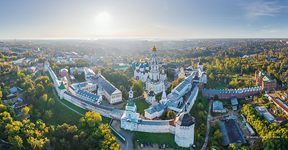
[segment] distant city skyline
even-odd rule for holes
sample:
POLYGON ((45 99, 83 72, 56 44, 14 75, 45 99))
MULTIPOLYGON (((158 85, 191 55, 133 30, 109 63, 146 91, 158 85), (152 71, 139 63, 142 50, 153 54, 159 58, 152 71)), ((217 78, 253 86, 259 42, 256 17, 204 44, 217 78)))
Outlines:
POLYGON ((288 38, 288 1, 282 1, 278 0, 274 1, 260 0, 253 1, 245 0, 212 0, 192 1, 152 0, 132 1, 128 0, 122 1, 116 1, 108 0, 104 1, 96 0, 75 1, 67 0, 63 0, 59 1, 55 0, 46 1, 32 0, 16 0, 12 1, 0 1, 0 12, 1 16, 0 29, 0 39, 21 39, 80 38, 120 38, 124 37, 129 38, 139 37, 144 38, 288 38))

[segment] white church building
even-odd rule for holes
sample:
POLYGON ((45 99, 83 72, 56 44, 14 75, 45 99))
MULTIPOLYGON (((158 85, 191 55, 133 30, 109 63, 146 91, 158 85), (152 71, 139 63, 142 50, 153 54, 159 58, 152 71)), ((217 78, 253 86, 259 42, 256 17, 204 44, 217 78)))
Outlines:
POLYGON ((170 120, 144 120, 139 118, 139 113, 136 113, 137 108, 133 100, 133 92, 130 88, 128 104, 126 106, 125 111, 121 118, 121 128, 126 129, 124 130, 136 131, 154 133, 170 133, 175 134, 174 139, 175 142, 181 147, 190 147, 194 142, 194 136, 195 118, 192 117, 188 112, 185 106, 185 109, 181 114, 176 116, 175 121, 174 119, 170 120))
POLYGON ((157 94, 161 92, 163 88, 164 82, 167 78, 167 73, 166 75, 163 68, 161 73, 160 74, 159 68, 159 64, 157 56, 157 51, 155 46, 153 46, 152 53, 153 51, 151 64, 150 66, 148 62, 144 63, 140 63, 136 62, 134 73, 134 79, 139 80, 140 80, 147 85, 146 86, 145 90, 149 91, 152 86, 153 91, 157 94), (151 70, 150 68, 151 66, 151 70))

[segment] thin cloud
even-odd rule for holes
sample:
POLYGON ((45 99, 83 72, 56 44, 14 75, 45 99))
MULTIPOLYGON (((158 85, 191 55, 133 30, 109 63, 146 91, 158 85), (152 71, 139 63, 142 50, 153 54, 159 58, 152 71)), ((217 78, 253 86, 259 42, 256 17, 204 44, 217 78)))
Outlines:
POLYGON ((287 6, 281 6, 278 1, 265 2, 261 1, 257 1, 252 3, 246 4, 244 4, 245 8, 247 11, 247 17, 249 18, 253 18, 263 16, 275 16, 277 15, 284 10, 288 8, 287 6))
POLYGON ((262 32, 269 33, 276 33, 280 31, 276 30, 262 30, 262 32))

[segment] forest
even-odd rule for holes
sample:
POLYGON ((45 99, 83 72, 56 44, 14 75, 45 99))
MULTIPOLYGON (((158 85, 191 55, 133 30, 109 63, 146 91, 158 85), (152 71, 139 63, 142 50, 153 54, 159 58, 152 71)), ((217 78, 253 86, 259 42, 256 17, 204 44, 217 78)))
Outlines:
POLYGON ((275 123, 270 124, 268 121, 257 112, 256 111, 251 104, 244 104, 243 106, 243 110, 241 110, 241 113, 247 118, 247 122, 255 129, 259 136, 263 137, 262 141, 262 145, 261 145, 264 150, 269 150, 273 149, 286 150, 288 145, 288 137, 287 139, 288 132, 287 128, 283 128, 275 123))
POLYGON ((29 105, 21 109, 20 114, 16 114, 11 106, 14 104, 9 102, 8 106, 3 104, 2 99, 0 102, 0 131, 1 133, 0 138, 5 141, 9 142, 11 147, 15 149, 20 149, 24 147, 27 149, 42 149, 46 147, 50 147, 56 149, 120 149, 119 144, 115 141, 115 137, 110 134, 111 132, 107 124, 101 124, 102 118, 99 113, 91 112, 86 112, 85 116, 80 118, 78 122, 72 122, 68 120, 68 115, 60 120, 58 112, 63 110, 56 110, 53 108, 57 108, 55 102, 55 98, 52 93, 54 86, 50 81, 49 77, 44 75, 34 81, 28 80, 26 78, 21 71, 17 71, 17 79, 14 84, 20 87, 25 91, 23 94, 28 104, 29 105), (68 122, 74 123, 71 126, 68 122), (28 120, 26 116, 31 116, 28 120))

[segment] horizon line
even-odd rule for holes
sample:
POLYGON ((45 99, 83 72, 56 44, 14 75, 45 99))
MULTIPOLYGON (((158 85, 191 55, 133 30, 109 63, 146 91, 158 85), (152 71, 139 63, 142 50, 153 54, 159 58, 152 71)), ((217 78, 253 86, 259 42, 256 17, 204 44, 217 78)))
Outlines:
POLYGON ((272 38, 266 37, 245 37, 247 38, 241 37, 217 37, 219 38, 211 37, 198 38, 192 37, 194 38, 190 37, 80 37, 71 38, 65 37, 61 37, 63 38, 0 38, 0 40, 94 40, 111 39, 144 39, 142 40, 151 39, 173 39, 177 40, 182 39, 195 39, 193 40, 202 39, 288 39, 288 37, 279 37, 275 38, 271 37, 272 38))

